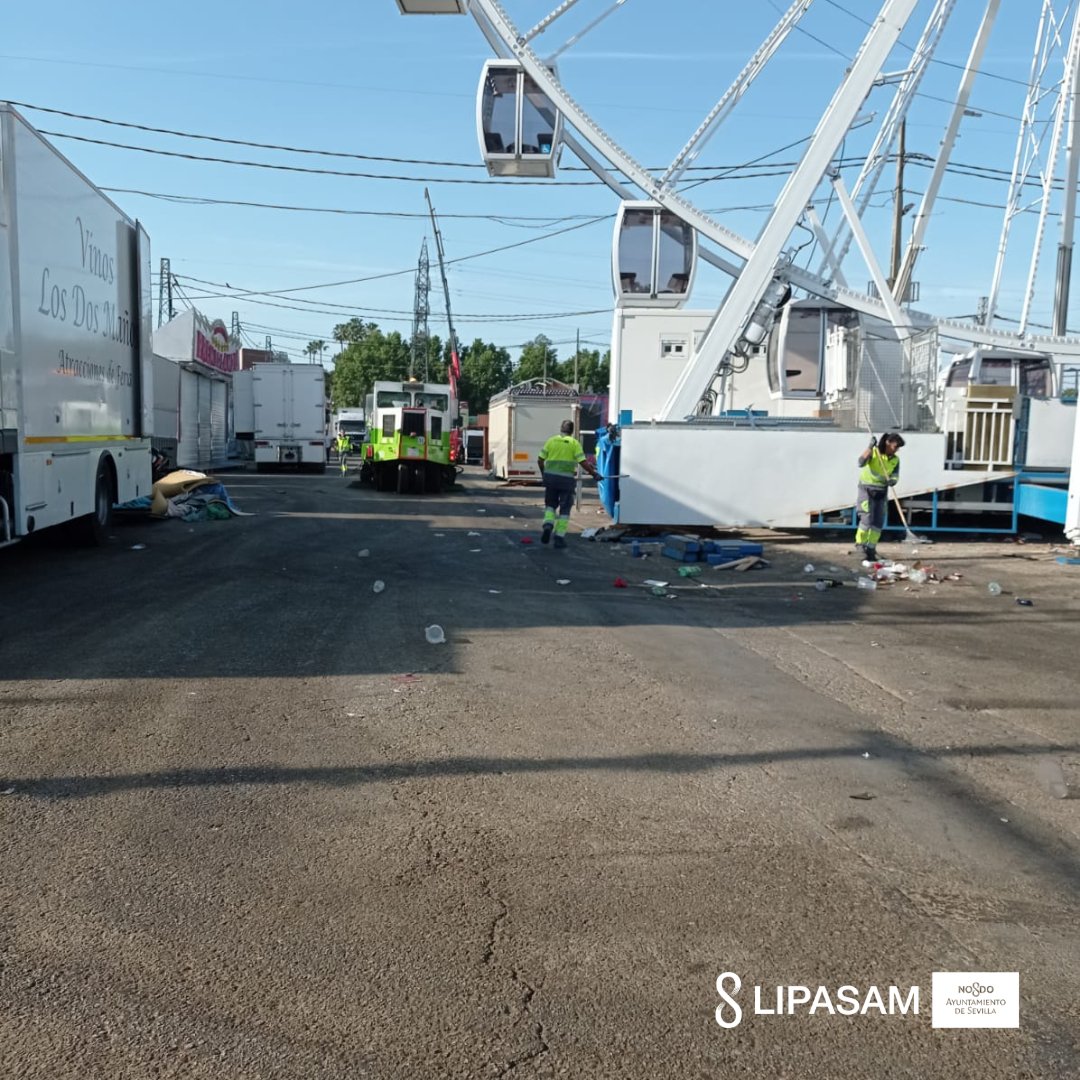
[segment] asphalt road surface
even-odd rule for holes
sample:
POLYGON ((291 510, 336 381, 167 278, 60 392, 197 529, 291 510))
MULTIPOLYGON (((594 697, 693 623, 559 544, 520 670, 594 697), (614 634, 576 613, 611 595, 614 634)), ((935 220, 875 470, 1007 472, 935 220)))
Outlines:
MULTIPOLYGON (((104 550, 82 551, 43 541, 0 552, 0 1074, 6 1078, 534 1078, 1057 1078, 1080 1075, 1077 662, 1080 630, 1080 567, 1058 565, 1046 545, 944 545, 932 558, 964 578, 936 586, 814 591, 802 564, 855 566, 844 546, 791 537, 769 541, 770 569, 681 581, 667 559, 633 560, 625 546, 572 539, 566 552, 538 544, 539 495, 472 476, 455 495, 420 498, 376 493, 326 477, 230 475, 226 484, 248 516, 225 522, 116 525, 104 550), (1013 1031, 932 1027, 931 972, 1020 972, 1020 1023, 1013 1031), (755 1012, 788 985, 903 994, 918 986, 919 1013, 755 1012), (724 972, 739 975, 741 1021, 724 1001, 715 984, 724 972), (648 577, 683 586, 662 598, 640 584, 648 577), (431 624, 444 627, 445 644, 426 642, 431 624)), ((589 495, 574 528, 602 522, 589 495)))

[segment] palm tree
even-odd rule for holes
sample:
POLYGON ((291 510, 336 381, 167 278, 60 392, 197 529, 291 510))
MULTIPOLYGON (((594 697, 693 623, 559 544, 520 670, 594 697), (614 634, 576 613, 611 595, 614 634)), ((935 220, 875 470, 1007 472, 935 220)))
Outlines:
POLYGON ((319 339, 309 342, 306 350, 311 357, 313 362, 316 354, 318 354, 320 364, 322 361, 322 355, 326 347, 326 341, 319 339))

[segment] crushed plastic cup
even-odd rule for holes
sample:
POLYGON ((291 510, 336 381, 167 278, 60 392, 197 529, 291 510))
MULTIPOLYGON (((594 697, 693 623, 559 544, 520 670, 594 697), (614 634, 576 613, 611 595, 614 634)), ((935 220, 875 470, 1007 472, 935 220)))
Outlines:
POLYGON ((131 546, 130 550, 137 551, 145 550, 148 545, 140 543, 131 546))
POLYGON ((556 579, 556 584, 560 586, 565 586, 571 583, 571 579, 556 579))
POLYGON ((926 571, 921 569, 912 569, 908 575, 908 580, 913 583, 918 584, 924 584, 928 579, 928 575, 926 571))
POLYGON ((860 577, 857 582, 857 586, 859 589, 870 590, 877 590, 877 581, 871 578, 860 577))
POLYGON ((657 585, 651 588, 652 595, 659 596, 663 597, 668 595, 667 590, 663 586, 657 585))
POLYGON ((425 639, 430 644, 441 644, 446 642, 445 634, 442 627, 437 624, 433 624, 425 628, 425 639))
POLYGON ((815 572, 815 568, 812 563, 808 563, 804 566, 803 571, 805 573, 810 574, 815 572))
POLYGON ((385 590, 385 583, 381 580, 377 580, 372 584, 372 589, 373 593, 378 594, 385 590))
POLYGON ((999 596, 1002 592, 1002 587, 997 581, 991 581, 987 587, 988 593, 992 596, 999 596))
POLYGON ((701 573, 701 567, 696 565, 681 566, 677 572, 680 577, 687 578, 699 576, 701 573))

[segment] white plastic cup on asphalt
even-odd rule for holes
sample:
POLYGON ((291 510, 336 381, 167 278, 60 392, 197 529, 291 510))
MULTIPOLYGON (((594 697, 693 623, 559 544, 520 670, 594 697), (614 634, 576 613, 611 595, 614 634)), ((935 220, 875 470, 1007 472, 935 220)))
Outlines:
POLYGON ((445 634, 442 627, 437 624, 433 624, 425 628, 425 637, 427 642, 432 645, 445 643, 446 639, 445 634))
POLYGON ((380 580, 376 580, 373 584, 372 589, 373 593, 378 594, 384 591, 385 587, 385 583, 380 580))

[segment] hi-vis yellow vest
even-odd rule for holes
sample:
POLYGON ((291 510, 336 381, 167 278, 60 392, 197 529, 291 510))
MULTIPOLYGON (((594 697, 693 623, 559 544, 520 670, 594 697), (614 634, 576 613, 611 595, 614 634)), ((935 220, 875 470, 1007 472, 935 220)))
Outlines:
POLYGON ((883 454, 875 447, 868 461, 862 468, 859 475, 860 483, 869 487, 887 487, 888 478, 899 470, 899 456, 888 457, 883 454))

